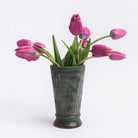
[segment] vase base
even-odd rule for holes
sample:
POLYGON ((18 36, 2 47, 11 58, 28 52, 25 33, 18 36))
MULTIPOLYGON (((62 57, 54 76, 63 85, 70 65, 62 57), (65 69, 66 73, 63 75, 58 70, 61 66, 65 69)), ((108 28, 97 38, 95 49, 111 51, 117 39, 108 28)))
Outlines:
POLYGON ((75 128, 80 127, 82 123, 79 117, 80 116, 64 116, 60 117, 56 117, 56 120, 54 122, 54 126, 61 128, 69 128, 67 129, 71 128, 75 128))

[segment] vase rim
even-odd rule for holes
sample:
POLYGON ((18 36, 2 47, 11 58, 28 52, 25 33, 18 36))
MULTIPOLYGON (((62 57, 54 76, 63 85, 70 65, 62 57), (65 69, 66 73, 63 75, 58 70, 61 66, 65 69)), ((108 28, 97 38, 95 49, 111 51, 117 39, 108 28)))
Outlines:
POLYGON ((65 66, 57 67, 59 66, 50 65, 50 67, 61 68, 80 68, 85 67, 85 65, 77 66, 65 66))

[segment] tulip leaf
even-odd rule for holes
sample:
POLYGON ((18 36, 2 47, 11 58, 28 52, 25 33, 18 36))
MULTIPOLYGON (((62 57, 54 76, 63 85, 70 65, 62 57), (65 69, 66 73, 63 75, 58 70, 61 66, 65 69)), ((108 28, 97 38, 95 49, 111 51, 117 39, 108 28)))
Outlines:
POLYGON ((71 49, 72 48, 69 48, 67 44, 62 40, 62 41, 66 47, 67 47, 68 51, 72 57, 73 58, 72 61, 73 59, 72 64, 73 66, 76 65, 76 61, 75 56, 71 49))
POLYGON ((62 62, 58 49, 55 39, 54 35, 52 36, 53 42, 54 51, 55 61, 61 66, 63 66, 62 62))
POLYGON ((69 52, 72 56, 73 58, 74 54, 72 51, 64 41, 62 39, 63 44, 65 45, 69 52))
POLYGON ((77 52, 76 45, 76 39, 75 37, 72 45, 71 48, 71 49, 73 52, 75 56, 77 52))
POLYGON ((70 46, 70 48, 68 47, 70 50, 68 50, 65 56, 62 61, 64 66, 72 66, 72 65, 76 65, 76 57, 75 56, 76 55, 76 39, 74 38, 73 44, 70 46), (74 55, 73 57, 72 54, 74 55), (71 51, 73 51, 71 52, 71 51), (71 54, 71 53, 73 53, 71 54))

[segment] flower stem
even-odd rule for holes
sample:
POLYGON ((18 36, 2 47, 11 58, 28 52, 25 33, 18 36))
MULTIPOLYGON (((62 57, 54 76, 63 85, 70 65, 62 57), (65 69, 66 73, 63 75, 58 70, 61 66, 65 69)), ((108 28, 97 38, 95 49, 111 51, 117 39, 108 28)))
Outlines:
POLYGON ((38 50, 44 53, 50 58, 54 60, 55 60, 53 56, 46 50, 45 49, 34 46, 31 46, 38 50))
POLYGON ((108 36, 104 36, 93 41, 90 45, 90 46, 97 42, 98 41, 99 41, 106 38, 111 37, 110 35, 106 35, 108 36))
POLYGON ((34 56, 37 56, 37 53, 31 52, 22 51, 18 51, 18 53, 23 53, 30 54, 34 56))
POLYGON ((45 55, 39 53, 39 55, 44 57, 48 59, 50 61, 55 65, 59 67, 61 66, 54 60, 45 55))
POLYGON ((83 36, 78 47, 79 50, 82 46, 82 44, 85 38, 85 36, 83 36))
POLYGON ((92 58, 94 57, 89 57, 79 62, 78 65, 82 64, 83 63, 87 60, 92 58))
POLYGON ((78 53, 81 54, 91 52, 91 50, 85 50, 81 52, 78 53))
POLYGON ((79 61, 79 53, 78 55, 79 51, 78 40, 77 34, 75 37, 76 38, 76 42, 77 54, 77 64, 79 61))

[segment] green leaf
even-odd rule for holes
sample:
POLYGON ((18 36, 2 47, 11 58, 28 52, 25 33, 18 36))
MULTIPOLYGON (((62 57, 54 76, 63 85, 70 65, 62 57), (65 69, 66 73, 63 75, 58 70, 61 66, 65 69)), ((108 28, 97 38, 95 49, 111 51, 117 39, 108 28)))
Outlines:
POLYGON ((73 58, 74 54, 72 51, 64 41, 62 39, 63 44, 65 45, 69 52, 72 56, 73 58))
MULTIPOLYGON (((67 47, 68 51, 72 57, 73 62, 72 60, 72 65, 75 66, 76 65, 76 61, 75 56, 71 49, 71 47, 69 48, 67 44, 62 40, 62 41, 66 47, 67 47)), ((70 58, 71 58, 71 57, 67 56, 70 58)))
POLYGON ((65 56, 62 61, 64 66, 72 66, 76 65, 76 56, 75 58, 76 52, 76 41, 75 37, 72 45, 71 45, 69 49, 70 49, 70 51, 68 50, 65 56), (72 58, 72 56, 70 52, 71 50, 74 55, 72 58))
POLYGON ((76 59, 74 55, 73 58, 72 66, 75 66, 76 64, 76 59))
POLYGON ((55 61, 61 66, 63 66, 62 62, 58 49, 55 39, 54 35, 52 36, 53 42, 54 51, 55 61))
POLYGON ((74 36, 74 40, 73 43, 71 47, 72 52, 73 50, 73 52, 75 56, 77 52, 76 45, 76 38, 74 36))

